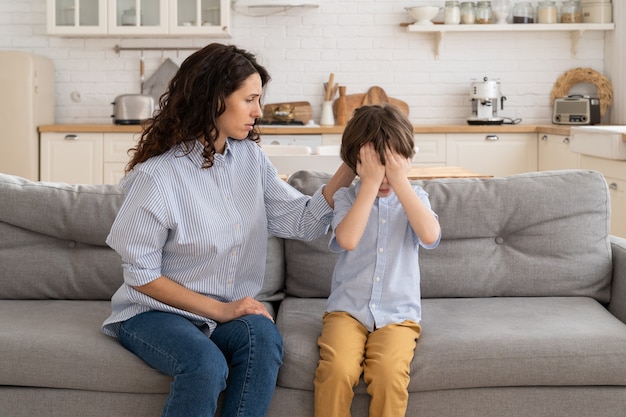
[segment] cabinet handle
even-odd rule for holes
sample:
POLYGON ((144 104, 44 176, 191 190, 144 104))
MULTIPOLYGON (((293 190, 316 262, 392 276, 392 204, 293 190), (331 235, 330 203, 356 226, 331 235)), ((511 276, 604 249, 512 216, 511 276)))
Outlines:
POLYGON ((563 137, 563 142, 564 144, 568 144, 570 143, 570 139, 569 137, 565 137, 564 139, 563 137))
POLYGON ((609 184, 609 189, 612 190, 617 190, 618 188, 618 187, 617 183, 613 182, 609 184))
POLYGON ((548 136, 547 135, 543 135, 541 138, 541 140, 545 142, 546 141, 548 140, 548 136))
POLYGON ((496 134, 492 135, 487 135, 485 138, 486 141, 498 141, 499 139, 498 135, 494 135, 496 134))
POLYGON ((64 139, 67 140, 78 140, 78 135, 76 134, 67 134, 64 139))

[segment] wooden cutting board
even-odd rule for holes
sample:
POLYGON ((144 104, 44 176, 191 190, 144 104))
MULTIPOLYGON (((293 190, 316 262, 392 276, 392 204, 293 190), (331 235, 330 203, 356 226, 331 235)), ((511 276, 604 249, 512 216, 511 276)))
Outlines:
MULTIPOLYGON (((409 107, 407 103, 398 99, 392 97, 388 97, 382 88, 377 86, 374 86, 369 89, 368 93, 360 94, 350 94, 345 96, 346 105, 345 110, 347 114, 347 120, 350 119, 355 109, 363 105, 370 104, 390 103, 398 107, 404 114, 409 115, 409 107)), ((337 111, 337 100, 334 100, 333 107, 335 114, 337 111)))
POLYGON ((274 103, 263 105, 263 119, 269 121, 275 121, 296 120, 301 122, 306 125, 308 124, 312 117, 312 108, 310 102, 296 102, 274 103))

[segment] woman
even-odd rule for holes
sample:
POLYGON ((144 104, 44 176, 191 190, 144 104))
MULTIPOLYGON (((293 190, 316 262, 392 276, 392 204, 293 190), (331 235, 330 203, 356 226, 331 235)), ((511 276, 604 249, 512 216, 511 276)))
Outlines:
POLYGON ((185 60, 161 99, 161 111, 149 120, 127 167, 127 174, 121 182, 125 198, 106 242, 121 255, 125 282, 112 298, 112 314, 103 324, 103 332, 119 339, 122 345, 156 369, 174 377, 162 416, 215 416, 219 394, 224 391, 221 416, 264 416, 269 406, 282 358, 282 340, 267 309, 253 297, 261 290, 265 265, 268 232, 282 238, 313 239, 326 232, 332 216, 332 196, 338 188, 349 185, 355 175, 343 164, 327 185, 321 188, 311 197, 302 195, 283 181, 259 147, 255 121, 262 116, 260 98, 270 76, 253 55, 236 47, 213 43, 198 51, 185 60))

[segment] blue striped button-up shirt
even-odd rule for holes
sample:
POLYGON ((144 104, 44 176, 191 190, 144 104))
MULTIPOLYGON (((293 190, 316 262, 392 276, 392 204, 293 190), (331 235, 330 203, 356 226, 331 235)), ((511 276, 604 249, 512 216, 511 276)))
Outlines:
POLYGON ((224 154, 216 154, 213 167, 201 169, 203 148, 197 141, 189 154, 181 145, 136 166, 120 183, 125 193, 125 198, 107 239, 107 244, 119 253, 122 259, 124 283, 112 297, 112 315, 103 323, 103 332, 117 338, 120 323, 140 313, 152 310, 174 312, 190 319, 210 334, 217 324, 213 320, 171 307, 136 290, 132 287, 144 285, 163 275, 194 291, 223 302, 230 302, 247 296, 256 297, 262 286, 265 268, 268 232, 275 236, 311 240, 327 232, 332 215, 332 210, 319 190, 311 197, 303 195, 282 180, 258 145, 249 140, 240 141, 229 139, 224 154))
MULTIPOLYGON (((327 311, 347 311, 370 331, 394 323, 410 320, 420 323, 421 317, 420 286, 420 275, 418 255, 419 246, 429 249, 437 247, 440 239, 428 246, 423 245, 413 230, 396 194, 386 197, 376 199, 371 211, 365 231, 357 247, 351 251, 345 251, 339 246, 333 233, 328 248, 340 254, 333 273, 331 293, 327 303, 327 311)), ((354 187, 339 189, 334 196, 335 213, 333 221, 333 229, 341 222, 353 204, 361 184, 357 183, 354 187)), ((414 190, 423 202, 430 208, 428 195, 420 186, 414 186, 414 190)))

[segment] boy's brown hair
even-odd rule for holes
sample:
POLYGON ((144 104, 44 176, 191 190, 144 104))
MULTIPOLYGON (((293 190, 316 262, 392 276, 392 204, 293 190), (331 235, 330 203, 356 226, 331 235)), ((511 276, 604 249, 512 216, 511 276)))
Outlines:
POLYGON ((373 143, 382 164, 386 164, 385 153, 387 148, 407 158, 411 158, 415 155, 414 144, 413 126, 405 114, 396 106, 389 104, 382 104, 378 105, 366 105, 356 109, 353 116, 347 124, 342 137, 340 157, 356 174, 356 167, 359 160, 359 153, 362 146, 367 143, 373 143))

